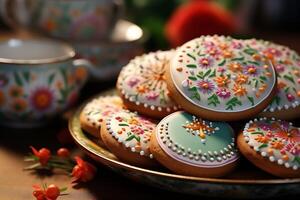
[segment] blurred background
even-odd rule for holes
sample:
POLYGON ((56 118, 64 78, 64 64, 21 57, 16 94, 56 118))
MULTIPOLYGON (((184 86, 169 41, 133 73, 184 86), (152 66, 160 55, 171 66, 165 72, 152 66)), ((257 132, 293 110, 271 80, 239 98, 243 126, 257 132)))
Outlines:
MULTIPOLYGON (((294 0, 87 0, 0 0, 0 41, 12 38, 24 38, 43 37, 66 41, 74 47, 76 52, 76 58, 84 58, 90 61, 95 67, 91 68, 89 82, 105 82, 105 87, 112 87, 121 68, 136 56, 149 51, 163 50, 176 47, 196 37, 215 34, 224 35, 230 35, 237 38, 258 38, 271 41, 288 46, 300 53, 300 0, 294 0)), ((103 85, 92 86, 86 85, 88 96, 103 90, 103 85)))
MULTIPOLYGON (((243 38, 256 37, 274 40, 291 46, 299 51, 297 44, 300 28, 300 2, 297 0, 167 0, 125 0, 118 2, 123 4, 121 10, 121 18, 128 20, 136 24, 142 28, 144 33, 143 47, 147 50, 165 49, 179 45, 194 37, 204 34, 227 34, 243 38)), ((32 26, 29 18, 25 16, 25 8, 31 13, 40 1, 38 0, 23 0, 27 3, 25 7, 14 5, 20 0, 10 0, 7 5, 1 4, 1 11, 0 28, 2 36, 6 32, 22 28, 26 28, 29 31, 36 31, 32 26), (19 12, 20 18, 14 16, 13 12, 19 12), (4 15, 4 12, 13 19, 8 19, 4 15), (16 20, 19 26, 16 25, 16 20)), ((75 0, 62 0, 71 4, 75 0)), ((50 22, 47 27, 50 28, 50 22)), ((63 1, 61 0, 52 0, 55 1, 63 1)), ((33 18, 34 21, 38 20, 33 18)))

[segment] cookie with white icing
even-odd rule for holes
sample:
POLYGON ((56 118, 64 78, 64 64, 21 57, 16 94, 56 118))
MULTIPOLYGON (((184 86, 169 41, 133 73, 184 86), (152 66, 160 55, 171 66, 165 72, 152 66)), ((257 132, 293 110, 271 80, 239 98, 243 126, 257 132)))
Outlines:
POLYGON ((263 118, 259 118, 261 119, 256 119, 247 123, 243 131, 243 133, 238 136, 238 146, 241 152, 248 160, 261 169, 273 175, 285 178, 300 177, 300 128, 293 126, 293 124, 285 121, 263 118))
POLYGON ((247 45, 241 40, 237 40, 229 37, 219 36, 204 36, 188 42, 181 47, 177 49, 170 63, 170 67, 167 71, 167 84, 173 98, 184 109, 200 117, 213 120, 225 121, 238 120, 254 116, 260 112, 268 106, 275 94, 276 84, 276 73, 271 63, 266 59, 256 50, 247 45))
POLYGON ((137 57, 130 61, 128 65, 123 68, 118 78, 117 85, 120 95, 124 101, 124 103, 129 109, 151 117, 158 118, 162 118, 167 115, 177 110, 178 107, 173 101, 170 97, 169 92, 166 85, 165 78, 165 72, 169 63, 169 61, 173 54, 173 51, 157 51, 137 57))
POLYGON ((239 158, 235 143, 235 136, 233 130, 230 125, 224 122, 213 122, 201 119, 183 111, 178 111, 164 118, 157 126, 155 135, 152 135, 150 149, 156 159, 163 165, 172 171, 179 174, 203 177, 218 177, 226 175, 233 170, 236 165, 239 158))
POLYGON ((277 91, 276 95, 273 99, 272 103, 265 109, 261 116, 269 117, 273 117, 286 120, 293 119, 300 117, 300 56, 296 52, 285 46, 279 45, 271 42, 260 40, 251 39, 246 41, 250 46, 256 49, 264 54, 264 56, 271 60, 277 72, 277 91))
POLYGON ((156 127, 156 123, 151 120, 140 115, 136 113, 128 111, 120 111, 120 112, 113 114, 106 118, 102 124, 101 129, 101 137, 107 148, 121 160, 125 162, 136 166, 145 167, 151 167, 157 164, 149 150, 150 140, 151 136, 154 132, 156 127))
POLYGON ((123 106, 122 100, 120 97, 116 96, 103 96, 94 99, 85 105, 80 114, 80 124, 82 129, 88 133, 98 138, 100 137, 100 133, 101 123, 103 122, 104 118, 111 114, 122 110, 123 106))

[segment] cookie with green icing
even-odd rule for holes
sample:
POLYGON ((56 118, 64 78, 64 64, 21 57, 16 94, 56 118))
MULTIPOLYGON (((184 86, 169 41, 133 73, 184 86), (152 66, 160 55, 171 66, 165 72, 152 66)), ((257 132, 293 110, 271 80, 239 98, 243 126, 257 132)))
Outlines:
POLYGON ((276 74, 271 62, 266 59, 259 59, 263 57, 258 51, 250 46, 245 44, 243 40, 237 40, 230 37, 218 36, 204 36, 188 42, 176 50, 171 62, 169 70, 167 72, 167 84, 173 98, 184 109, 196 115, 207 119, 224 121, 237 120, 254 116, 260 112, 268 106, 275 94, 276 78, 276 74))
POLYGON ((180 174, 203 177, 215 177, 224 176, 234 169, 239 158, 235 143, 235 136, 233 130, 230 125, 224 122, 215 122, 204 120, 188 113, 183 111, 178 111, 164 118, 157 126, 155 135, 152 135, 150 149, 156 159, 163 165, 176 173, 180 174))
POLYGON ((165 75, 166 70, 169 64, 169 61, 173 54, 173 51, 157 51, 137 57, 130 61, 122 70, 118 78, 117 85, 120 95, 124 101, 124 104, 131 110, 136 111, 142 114, 156 118, 161 118, 177 110, 178 107, 171 98, 165 81, 166 78, 165 75))
POLYGON ((100 133, 101 123, 103 122, 104 118, 111 114, 122 110, 123 108, 123 103, 121 98, 117 96, 102 96, 93 99, 84 106, 80 114, 80 124, 82 129, 88 133, 98 138, 100 137, 100 133))
POLYGON ((238 140, 238 146, 242 154, 250 161, 255 165, 265 171, 276 176, 287 178, 290 177, 300 177, 300 129, 296 127, 291 123, 284 121, 273 119, 262 118, 258 119, 255 119, 246 124, 242 134, 239 135, 238 140))
POLYGON ((286 120, 295 118, 300 117, 300 56, 293 50, 285 46, 270 42, 261 40, 252 39, 246 41, 247 44, 258 51, 263 53, 264 56, 272 62, 277 72, 277 77, 278 81, 277 86, 277 91, 276 95, 271 103, 264 111, 260 116, 273 117, 286 120))
POLYGON ((149 149, 151 135, 154 133, 156 127, 156 123, 152 120, 144 117, 136 113, 125 110, 113 114, 106 118, 102 124, 101 129, 101 137, 103 141, 110 151, 114 154, 121 160, 127 163, 143 167, 150 167, 156 165, 156 162, 153 158, 153 156, 149 149))

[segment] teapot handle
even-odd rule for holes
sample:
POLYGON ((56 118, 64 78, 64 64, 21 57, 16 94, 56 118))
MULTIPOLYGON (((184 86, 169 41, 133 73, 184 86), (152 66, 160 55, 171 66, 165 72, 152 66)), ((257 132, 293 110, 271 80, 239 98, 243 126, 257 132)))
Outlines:
POLYGON ((30 24, 31 20, 31 13, 30 2, 27 0, 1 0, 0 3, 0 12, 1 16, 5 23, 13 28, 17 28, 20 25, 24 26, 28 26, 30 24))

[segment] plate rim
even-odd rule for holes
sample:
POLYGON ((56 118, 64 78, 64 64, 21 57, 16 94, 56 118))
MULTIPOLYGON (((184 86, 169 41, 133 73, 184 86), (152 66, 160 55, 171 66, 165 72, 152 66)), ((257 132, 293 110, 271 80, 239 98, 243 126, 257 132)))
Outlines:
MULTIPOLYGON (((212 178, 197 177, 191 176, 181 175, 164 172, 148 169, 143 168, 135 166, 103 156, 95 150, 86 146, 79 140, 74 132, 75 127, 72 125, 78 121, 79 121, 79 116, 84 106, 89 102, 95 98, 101 96, 105 96, 104 94, 108 93, 108 90, 94 96, 83 103, 76 110, 72 115, 68 121, 68 128, 71 135, 73 139, 79 147, 83 149, 90 154, 115 165, 117 165, 123 168, 148 174, 162 177, 167 178, 178 179, 182 181, 186 180, 191 181, 195 181, 201 183, 206 182, 204 183, 219 184, 228 184, 251 185, 266 185, 287 184, 300 184, 300 178, 272 179, 249 180, 237 179, 212 178)), ((89 140, 92 144, 99 146, 91 140, 89 140)), ((82 134, 85 135, 84 131, 80 129, 82 134)))

